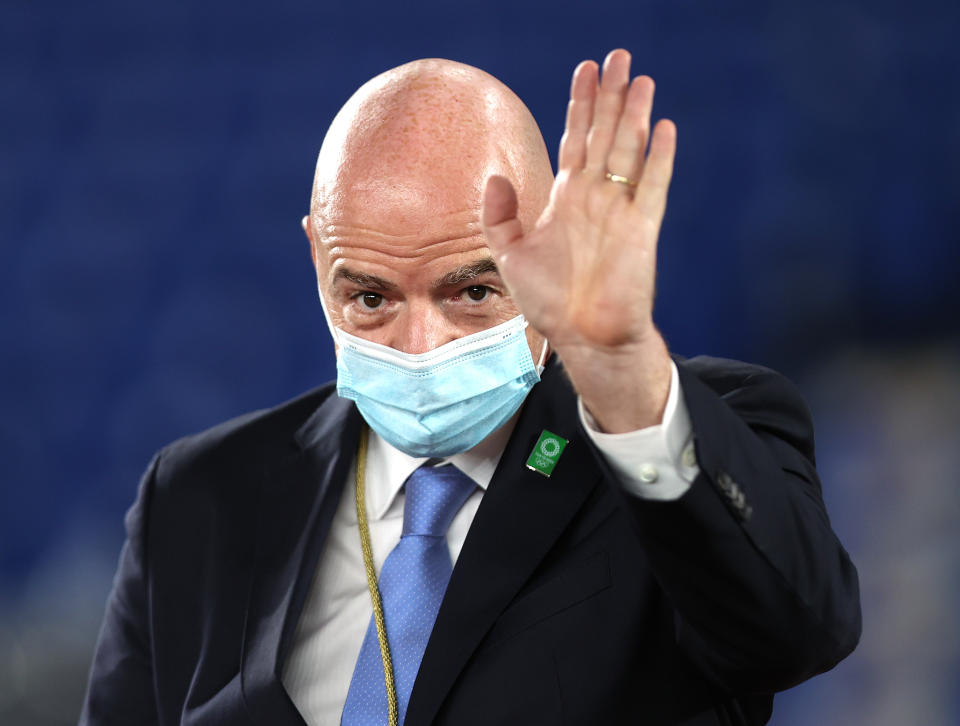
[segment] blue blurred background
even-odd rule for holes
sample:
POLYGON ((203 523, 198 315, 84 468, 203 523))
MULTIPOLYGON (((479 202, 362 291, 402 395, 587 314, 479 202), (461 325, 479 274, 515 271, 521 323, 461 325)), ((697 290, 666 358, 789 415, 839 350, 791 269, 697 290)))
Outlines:
POLYGON ((858 652, 835 670, 777 698, 774 724, 960 724, 960 345, 958 268, 960 235, 960 6, 953 0, 811 0, 801 3, 609 0, 598 4, 477 0, 411 3, 200 0, 188 2, 1 0, 0 10, 0 724, 15 726, 69 724, 76 718, 97 630, 123 534, 122 519, 147 460, 164 443, 250 409, 269 406, 333 377, 333 358, 299 221, 307 208, 314 158, 329 120, 354 89, 370 76, 415 57, 442 56, 474 64, 501 78, 529 104, 552 151, 559 142, 571 69, 620 45, 658 82, 655 113, 677 121, 680 153, 661 244, 657 319, 674 351, 738 357, 778 368, 799 382, 818 423, 819 463, 834 524, 860 568, 866 629, 858 652))

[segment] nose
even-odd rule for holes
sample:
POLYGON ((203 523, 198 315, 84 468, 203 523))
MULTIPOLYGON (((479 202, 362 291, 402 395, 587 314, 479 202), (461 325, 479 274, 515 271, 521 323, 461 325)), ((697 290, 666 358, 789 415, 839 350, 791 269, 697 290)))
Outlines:
POLYGON ((441 311, 428 302, 409 301, 403 313, 394 320, 395 329, 390 346, 405 353, 416 354, 427 352, 458 337, 457 332, 441 311))

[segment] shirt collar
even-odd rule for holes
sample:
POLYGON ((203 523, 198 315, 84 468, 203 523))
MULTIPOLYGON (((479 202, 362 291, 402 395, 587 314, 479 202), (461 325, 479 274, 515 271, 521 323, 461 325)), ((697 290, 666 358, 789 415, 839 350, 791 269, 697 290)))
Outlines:
MULTIPOLYGON (((371 429, 369 433, 365 479, 365 492, 370 519, 378 520, 384 518, 409 475, 430 459, 413 457, 392 446, 371 429)), ((452 455, 440 460, 437 465, 453 464, 485 490, 488 486, 519 416, 519 410, 512 418, 474 447, 464 452, 452 455)))

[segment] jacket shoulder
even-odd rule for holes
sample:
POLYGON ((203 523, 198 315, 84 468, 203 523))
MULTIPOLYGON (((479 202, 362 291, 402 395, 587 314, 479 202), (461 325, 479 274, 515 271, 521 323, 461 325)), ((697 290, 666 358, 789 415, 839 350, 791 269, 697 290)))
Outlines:
POLYGON ((296 434, 324 402, 336 393, 335 383, 327 383, 276 406, 247 413, 223 422, 203 431, 177 439, 161 449, 156 458, 157 484, 181 479, 188 473, 193 480, 207 472, 248 474, 263 461, 290 455, 296 448, 296 434))
POLYGON ((783 385, 791 389, 794 394, 799 397, 799 393, 794 385, 782 374, 770 368, 757 364, 719 357, 700 355, 693 357, 673 356, 677 366, 695 375, 720 395, 728 394, 746 385, 769 384, 783 385))
POLYGON ((700 383, 732 409, 755 430, 768 433, 786 441, 812 463, 815 461, 815 451, 812 416, 799 388, 783 374, 764 366, 735 360, 709 356, 697 356, 690 359, 674 356, 689 407, 691 397, 696 397, 696 382, 700 383))

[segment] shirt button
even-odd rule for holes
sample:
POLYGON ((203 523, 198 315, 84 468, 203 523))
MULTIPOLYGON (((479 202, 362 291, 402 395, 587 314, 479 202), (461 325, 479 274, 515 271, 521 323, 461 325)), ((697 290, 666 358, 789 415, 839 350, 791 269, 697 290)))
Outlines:
POLYGON ((693 468, 697 466, 697 460, 694 445, 691 441, 684 449, 682 453, 682 465, 688 468, 693 468))
POLYGON ((648 463, 641 466, 639 472, 639 477, 640 481, 646 484, 653 484, 657 482, 659 478, 659 473, 657 469, 654 465, 648 463))

